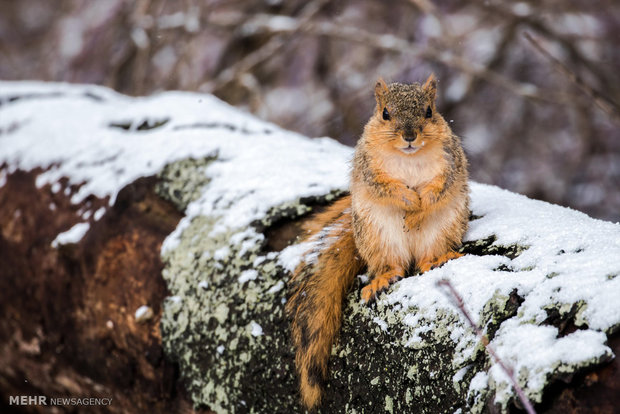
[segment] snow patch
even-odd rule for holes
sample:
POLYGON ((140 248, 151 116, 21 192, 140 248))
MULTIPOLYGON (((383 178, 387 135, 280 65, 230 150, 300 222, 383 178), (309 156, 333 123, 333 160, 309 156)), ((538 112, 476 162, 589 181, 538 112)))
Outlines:
POLYGON ((8 97, 35 93, 58 94, 57 96, 36 100, 18 100, 4 108, 0 128, 9 121, 30 120, 4 140, 0 150, 0 163, 6 162, 10 171, 18 168, 30 170, 36 167, 51 167, 36 179, 39 185, 56 183, 62 177, 68 177, 67 195, 71 195, 70 185, 82 184, 72 196, 71 201, 78 204, 91 194, 101 198, 109 197, 109 203, 113 204, 119 191, 137 178, 157 174, 166 164, 186 158, 218 157, 204 171, 210 181, 200 198, 189 205, 186 216, 161 247, 163 251, 176 246, 180 235, 194 217, 201 215, 219 217, 217 233, 246 227, 251 223, 264 217, 271 208, 302 197, 319 196, 348 186, 348 164, 353 151, 329 138, 310 139, 259 120, 209 95, 184 92, 166 92, 147 97, 134 98, 123 96, 103 87, 35 82, 0 82, 0 101, 8 97), (287 174, 282 174, 281 163, 273 160, 287 160, 287 174), (154 126, 144 131, 133 127, 142 124, 154 126), (239 145, 240 140, 251 140, 251 145, 239 145), (93 100, 86 94, 96 94, 102 100, 93 100), (122 126, 131 123, 129 130, 122 126))
MULTIPOLYGON (((462 297, 469 313, 480 320, 487 304, 496 300, 506 300, 514 292, 523 299, 517 314, 502 322, 491 343, 499 355, 519 373, 527 373, 522 385, 530 397, 537 400, 552 373, 560 369, 567 371, 611 358, 611 350, 605 345, 606 334, 620 324, 620 302, 616 300, 620 291, 620 261, 610 259, 620 257, 620 225, 593 219, 580 212, 535 200, 488 185, 471 183, 471 207, 474 217, 465 236, 465 241, 494 240, 494 246, 521 246, 520 254, 512 259, 499 255, 467 255, 417 277, 406 278, 398 283, 384 300, 392 306, 400 306, 403 324, 412 328, 408 334, 406 345, 416 347, 428 323, 443 314, 455 314, 462 322, 451 325, 449 337, 457 346, 452 365, 462 366, 470 361, 479 341, 461 316, 460 312, 437 284, 442 279, 448 279, 462 297), (559 338, 557 327, 542 325, 548 317, 547 308, 564 305, 576 307, 575 324, 584 329, 559 338)), ((496 392, 496 402, 505 405, 513 394, 511 383, 494 361, 486 379, 479 374, 469 387, 474 392, 483 381, 496 392)))
POLYGON ((273 294, 278 292, 284 288, 284 282, 282 281, 278 281, 277 283, 270 288, 268 289, 267 293, 273 294))
POLYGON ((143 305, 142 304, 135 312, 134 317, 137 322, 143 322, 153 317, 153 311, 149 306, 143 305))
POLYGON ((258 271, 254 269, 249 269, 244 271, 239 275, 238 279, 239 283, 244 283, 251 280, 255 280, 258 276, 258 271))
POLYGON ((57 236, 51 243, 52 247, 57 248, 61 245, 71 244, 74 243, 78 243, 88 231, 90 227, 90 223, 77 223, 72 227, 68 230, 57 235, 57 236))
POLYGON ((220 261, 225 259, 229 256, 230 252, 230 248, 227 246, 223 246, 225 247, 220 248, 215 251, 213 256, 214 260, 218 260, 220 261))
POLYGON ((281 251, 278 257, 278 264, 289 272, 293 272, 301 262, 303 258, 303 254, 309 250, 315 245, 312 243, 304 242, 291 245, 287 247, 281 251))
POLYGON ((103 215, 105 214, 106 210, 106 208, 104 207, 100 207, 102 208, 97 209, 93 215, 94 220, 96 221, 100 220, 103 215))
POLYGON ((257 323, 253 321, 250 324, 251 334, 252 336, 257 337, 263 335, 263 330, 261 326, 257 323))
POLYGON ((388 327, 387 322, 377 316, 375 316, 374 318, 373 316, 373 321, 380 327, 382 331, 387 332, 388 332, 388 327))

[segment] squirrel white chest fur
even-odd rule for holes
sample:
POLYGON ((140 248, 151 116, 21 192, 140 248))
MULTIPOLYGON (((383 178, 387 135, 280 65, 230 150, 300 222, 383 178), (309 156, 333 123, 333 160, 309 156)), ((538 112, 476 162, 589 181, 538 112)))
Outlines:
POLYGON ((411 188, 417 188, 429 182, 445 170, 445 159, 440 155, 434 153, 430 155, 423 155, 411 157, 407 156, 403 156, 397 153, 390 153, 382 157, 381 167, 387 174, 396 179, 401 181, 411 188))
MULTIPOLYGON (((369 190, 364 184, 358 182, 352 190, 352 208, 357 218, 367 230, 362 233, 369 239, 364 241, 365 249, 369 246, 385 255, 390 261, 395 262, 406 268, 410 265, 413 260, 418 260, 428 255, 432 247, 442 232, 441 223, 450 222, 456 213, 451 203, 430 213, 422 220, 417 228, 408 228, 405 222, 406 211, 397 206, 383 203, 370 195, 369 190)), ((382 156, 380 166, 381 170, 393 178, 399 180, 411 188, 416 188, 424 185, 431 181, 445 170, 445 160, 439 151, 428 155, 424 154, 414 157, 402 156, 397 153, 386 154, 382 156)))

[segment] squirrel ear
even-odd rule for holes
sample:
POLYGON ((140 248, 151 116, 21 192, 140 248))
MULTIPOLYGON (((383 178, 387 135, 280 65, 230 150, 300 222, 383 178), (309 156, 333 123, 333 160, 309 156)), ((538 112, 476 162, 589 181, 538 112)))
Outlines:
POLYGON ((389 92, 388 87, 384 80, 380 77, 377 81, 375 85, 375 96, 377 103, 380 107, 383 107, 385 103, 385 98, 388 92, 389 92))
POLYGON ((433 72, 431 74, 426 81, 423 86, 423 88, 430 96, 433 102, 435 99, 437 87, 437 81, 435 76, 433 72))

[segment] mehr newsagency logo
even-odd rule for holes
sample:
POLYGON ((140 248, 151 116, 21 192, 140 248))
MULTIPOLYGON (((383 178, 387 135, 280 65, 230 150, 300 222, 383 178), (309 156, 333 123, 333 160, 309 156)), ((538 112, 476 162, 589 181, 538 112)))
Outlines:
POLYGON ((109 406, 112 402, 112 398, 108 398, 86 397, 82 398, 76 397, 66 397, 48 398, 47 396, 37 395, 16 395, 14 396, 9 396, 9 405, 19 405, 23 406, 30 405, 36 405, 43 406, 41 405, 58 406, 109 406))

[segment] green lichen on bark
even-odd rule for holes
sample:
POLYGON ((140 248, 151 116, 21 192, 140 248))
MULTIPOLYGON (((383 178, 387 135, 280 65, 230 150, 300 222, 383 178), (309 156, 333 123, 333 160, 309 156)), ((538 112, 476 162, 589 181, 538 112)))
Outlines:
MULTIPOLYGON (((197 216, 185 229, 177 247, 162 254, 165 265, 163 274, 172 295, 164 302, 162 320, 162 340, 166 354, 179 364, 181 377, 194 403, 221 413, 301 413, 289 328, 284 312, 289 274, 278 263, 278 252, 268 252, 264 235, 270 227, 283 220, 293 220, 311 211, 314 203, 328 201, 340 195, 335 192, 324 196, 292 201, 272 208, 266 216, 249 227, 213 233, 218 217, 197 216)), ((360 280, 356 281, 345 303, 343 326, 338 342, 333 347, 321 413, 343 412, 352 413, 416 412, 421 413, 487 412, 501 386, 493 383, 471 390, 470 383, 476 375, 485 375, 491 363, 484 347, 454 310, 438 309, 432 318, 420 317, 413 323, 405 323, 405 318, 412 315, 427 315, 427 309, 404 308, 379 300, 372 306, 362 305, 359 300, 360 280), (461 333, 459 339, 453 335, 458 329, 461 333)), ((171 165, 161 174, 165 184, 159 187, 160 194, 183 209, 198 196, 207 182, 202 171, 210 159, 171 165)), ((491 339, 504 321, 517 315, 522 301, 515 290, 508 295, 497 291, 486 302, 478 318, 485 332, 491 339)), ((510 263, 528 246, 498 246, 492 238, 465 243, 462 252, 477 255, 501 255, 510 259, 497 272, 515 272, 510 263)), ((571 318, 580 326, 580 314, 588 304, 579 304, 576 308, 550 303, 549 312, 562 322, 571 318)), ((558 364, 549 380, 601 362, 587 361, 572 365, 558 364)), ((508 398, 496 408, 506 413, 512 399, 508 398)))
POLYGON ((259 241, 251 248, 241 252, 241 244, 231 246, 229 242, 232 232, 210 237, 204 237, 211 232, 215 219, 206 217, 197 217, 185 231, 180 246, 164 256, 166 264, 164 275, 171 292, 181 306, 164 306, 162 321, 162 336, 166 353, 178 361, 189 392, 195 404, 207 406, 218 412, 250 412, 262 402, 275 407, 289 406, 295 402, 295 396, 281 389, 294 382, 292 356, 286 334, 286 322, 283 315, 281 272, 277 268, 273 257, 259 255, 261 245, 259 241), (247 271, 256 278, 240 282, 239 278, 247 271))
POLYGON ((330 362, 330 378, 326 389, 325 404, 322 408, 325 413, 341 411, 343 406, 346 412, 372 413, 387 412, 416 412, 423 413, 452 412, 462 405, 458 390, 452 385, 452 378, 457 370, 452 365, 454 351, 447 327, 452 319, 450 314, 436 320, 436 328, 420 335, 423 346, 417 348, 405 345, 416 329, 401 323, 407 313, 394 310, 380 301, 371 307, 359 303, 360 284, 356 283, 352 293, 348 296, 344 322, 339 342, 330 362), (373 319, 378 317, 389 322, 386 332, 373 319))
POLYGON ((196 200, 200 195, 201 190, 209 181, 208 177, 204 174, 204 170, 215 157, 207 157, 198 159, 190 158, 166 165, 158 175, 159 180, 155 189, 158 194, 163 198, 173 203, 180 211, 184 211, 189 203, 196 200))
MULTIPOLYGON (((273 207, 264 219, 247 229, 234 229, 216 234, 212 232, 218 217, 198 216, 184 229, 179 245, 163 254, 164 266, 163 275, 172 296, 164 302, 162 320, 162 340, 166 354, 178 362, 187 389, 196 405, 208 407, 218 412, 288 412, 299 408, 292 348, 289 341, 288 323, 284 315, 286 273, 277 263, 277 253, 265 252, 264 237, 258 230, 263 230, 285 218, 294 219, 312 210, 312 205, 329 202, 342 192, 336 191, 320 197, 309 197, 273 207)), ((159 194, 173 202, 179 209, 185 209, 190 201, 197 199, 203 186, 209 182, 204 179, 204 168, 210 159, 201 161, 182 161, 169 166, 161 173, 162 185, 158 187, 159 194)))

